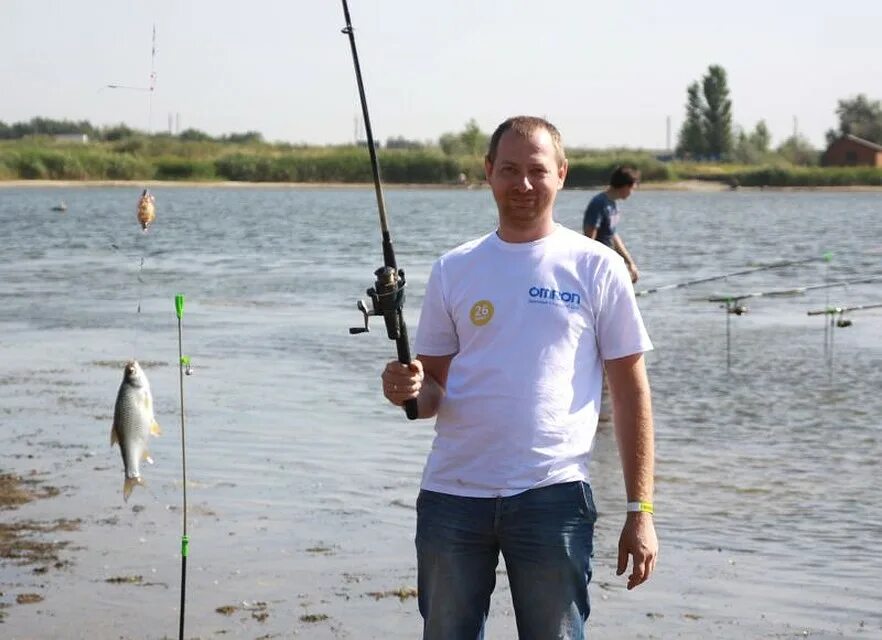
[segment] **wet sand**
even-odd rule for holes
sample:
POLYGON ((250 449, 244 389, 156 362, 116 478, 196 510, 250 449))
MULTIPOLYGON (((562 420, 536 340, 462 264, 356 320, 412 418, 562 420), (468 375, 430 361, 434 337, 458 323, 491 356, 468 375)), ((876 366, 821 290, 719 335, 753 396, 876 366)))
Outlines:
MULTIPOLYGON (((148 469, 148 490, 137 489, 129 503, 122 503, 119 453, 71 442, 59 433, 16 434, 2 464, 19 471, 2 475, 3 521, 0 566, 0 636, 13 640, 177 638, 180 593, 180 486, 148 469)), ((256 497, 246 507, 224 498, 234 487, 194 481, 190 491, 190 556, 187 589, 187 638, 334 638, 402 640, 419 636, 411 526, 381 521, 371 511, 371 502, 356 494, 345 496, 339 521, 316 516, 305 507, 288 529, 275 510, 285 507, 256 497)), ((882 630, 879 620, 807 620, 805 626, 793 626, 802 605, 790 588, 777 592, 775 581, 752 585, 749 577, 763 571, 764 559, 729 549, 683 547, 670 539, 677 524, 659 515, 659 531, 663 544, 658 570, 649 583, 632 592, 625 591, 623 579, 614 575, 620 487, 600 487, 597 497, 601 518, 597 531, 590 628, 595 637, 619 640, 638 638, 814 638, 873 637, 882 630), (756 608, 758 595, 765 605, 756 608)), ((500 564, 488 628, 487 640, 517 637, 504 566, 500 564)), ((848 610, 848 589, 829 600, 832 611, 848 610)), ((412 522, 412 503, 390 505, 406 523, 412 522)), ((609 451, 613 446, 608 428, 600 433, 599 445, 609 451)))

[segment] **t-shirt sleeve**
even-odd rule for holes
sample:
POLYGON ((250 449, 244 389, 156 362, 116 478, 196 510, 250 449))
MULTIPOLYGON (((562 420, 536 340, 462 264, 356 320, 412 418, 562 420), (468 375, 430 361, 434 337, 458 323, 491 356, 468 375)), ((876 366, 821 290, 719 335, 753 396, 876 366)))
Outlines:
POLYGON ((629 274, 623 260, 618 256, 614 256, 600 295, 600 303, 597 310, 596 331, 599 352, 603 360, 615 359, 652 350, 653 346, 646 330, 637 304, 629 274))
POLYGON ((599 229, 601 227, 606 208, 599 198, 595 197, 589 203, 585 211, 583 219, 583 229, 589 227, 594 227, 599 229))
POLYGON ((459 341, 452 315, 452 311, 447 304, 441 260, 437 260, 433 266, 427 284, 416 335, 415 350, 417 354, 432 356, 439 356, 455 354, 459 349, 459 341))

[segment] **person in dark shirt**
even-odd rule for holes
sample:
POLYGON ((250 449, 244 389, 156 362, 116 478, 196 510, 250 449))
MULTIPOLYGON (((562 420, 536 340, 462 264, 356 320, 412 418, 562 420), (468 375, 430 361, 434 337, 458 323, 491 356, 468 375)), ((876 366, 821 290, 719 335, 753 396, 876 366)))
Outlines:
POLYGON ((621 237, 616 230, 619 219, 617 201, 627 199, 639 183, 641 173, 636 169, 624 166, 617 166, 613 172, 607 189, 593 197, 586 208, 583 221, 583 231, 585 235, 602 243, 613 249, 622 256, 627 266, 632 282, 636 282, 639 277, 639 272, 621 237))

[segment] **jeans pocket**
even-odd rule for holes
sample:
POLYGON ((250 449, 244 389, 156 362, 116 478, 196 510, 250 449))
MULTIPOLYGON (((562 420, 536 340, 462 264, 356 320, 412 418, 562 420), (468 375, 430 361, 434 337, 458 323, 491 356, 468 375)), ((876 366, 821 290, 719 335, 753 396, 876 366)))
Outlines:
POLYGON ((597 512, 593 497, 593 492, 589 483, 583 481, 580 482, 582 503, 581 508, 583 514, 590 523, 594 524, 597 519, 597 512))

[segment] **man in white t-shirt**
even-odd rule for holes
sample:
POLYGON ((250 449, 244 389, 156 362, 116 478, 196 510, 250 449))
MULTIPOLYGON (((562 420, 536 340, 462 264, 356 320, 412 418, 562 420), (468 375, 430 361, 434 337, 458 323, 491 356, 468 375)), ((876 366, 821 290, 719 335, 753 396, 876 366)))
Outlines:
POLYGON ((409 366, 390 361, 382 374, 384 396, 396 405, 416 397, 421 418, 436 417, 436 435, 426 464, 417 505, 418 592, 426 640, 473 640, 482 639, 500 551, 505 560, 521 640, 582 639, 590 609, 588 594, 596 513, 589 481, 589 465, 598 416, 603 368, 607 371, 627 495, 625 522, 619 542, 618 575, 624 574, 631 558, 628 590, 646 581, 653 570, 659 548, 652 519, 654 452, 650 392, 642 353, 652 348, 635 301, 629 273, 621 257, 612 250, 553 222, 553 204, 566 176, 567 166, 558 130, 544 119, 521 116, 504 121, 492 136, 484 166, 498 209, 498 229, 445 253, 432 267, 416 337, 417 359, 409 366))

